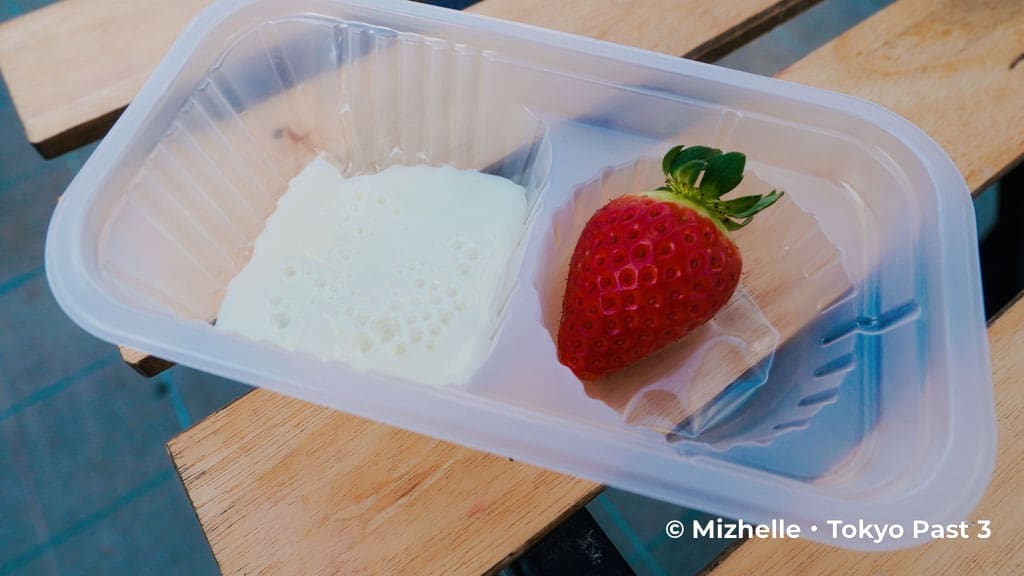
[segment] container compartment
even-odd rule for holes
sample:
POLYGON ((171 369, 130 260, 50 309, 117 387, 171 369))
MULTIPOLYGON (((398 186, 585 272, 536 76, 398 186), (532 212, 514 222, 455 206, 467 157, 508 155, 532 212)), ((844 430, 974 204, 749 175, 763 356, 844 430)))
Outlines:
MULTIPOLYGON (((705 433, 733 417, 768 378, 774 352, 781 338, 790 339, 802 326, 812 323, 820 313, 854 296, 854 288, 844 270, 840 253, 823 234, 815 218, 798 207, 790 198, 784 197, 775 207, 764 213, 748 227, 733 234, 745 262, 739 290, 711 322, 678 343, 612 377, 583 384, 589 396, 601 400, 620 413, 627 424, 644 426, 677 440, 705 441, 705 433), (768 312, 757 306, 760 299, 768 312)), ((609 200, 627 193, 654 189, 664 181, 659 158, 644 158, 630 164, 603 170, 598 178, 577 186, 568 202, 554 210, 550 241, 541 251, 536 288, 541 298, 543 321, 553 343, 557 338, 566 274, 574 245, 588 218, 609 200)), ((773 435, 800 427, 813 415, 807 408, 835 399, 835 394, 825 394, 823 377, 814 378, 814 368, 805 373, 786 374, 791 387, 804 387, 800 398, 817 395, 810 401, 792 403, 793 412, 779 411, 771 421, 759 421, 769 433, 729 437, 716 436, 715 444, 722 448, 734 442, 769 442, 773 435)), ((749 171, 736 196, 766 192, 772 188, 749 171)), ((835 346, 817 361, 823 364, 851 351, 837 353, 842 346, 835 346)))
MULTIPOLYGON (((202 79, 124 190, 103 228, 98 257, 104 281, 133 304, 190 319, 213 322, 227 283, 249 261, 253 243, 293 177, 317 155, 324 155, 346 176, 378 172, 393 164, 451 165, 507 177, 526 188, 531 221, 550 166, 544 124, 488 81, 494 67, 487 55, 472 47, 365 24, 299 16, 260 23, 239 33, 202 79)), ((516 274, 520 251, 507 270, 494 315, 502 311, 516 274)))

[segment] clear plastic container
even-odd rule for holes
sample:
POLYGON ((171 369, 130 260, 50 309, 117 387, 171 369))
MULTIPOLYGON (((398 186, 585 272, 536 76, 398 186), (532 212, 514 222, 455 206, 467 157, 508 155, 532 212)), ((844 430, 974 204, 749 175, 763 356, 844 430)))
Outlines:
POLYGON ((875 550, 913 545, 912 520, 948 523, 964 519, 986 488, 994 462, 995 425, 972 207, 966 186, 949 158, 920 130, 884 109, 850 97, 621 46, 411 3, 327 0, 224 0, 209 7, 189 26, 63 196, 51 224, 45 258, 53 294, 71 318, 99 337, 210 372, 409 429, 721 515, 764 524, 777 517, 802 526, 804 536, 846 547, 875 550), (253 242, 292 177, 320 153, 351 175, 377 171, 391 164, 448 164, 503 175, 524 185, 532 209, 494 309, 493 348, 471 380, 438 387, 398 380, 246 338, 211 326, 227 284, 249 259, 253 242), (568 253, 584 221, 604 199, 657 184, 660 153, 675 143, 707 144, 748 154, 748 189, 784 188, 787 198, 736 236, 746 262, 739 292, 710 325, 616 381, 583 384, 557 361, 553 339, 568 253), (905 525, 906 535, 877 544, 857 538, 833 540, 826 520, 905 525))

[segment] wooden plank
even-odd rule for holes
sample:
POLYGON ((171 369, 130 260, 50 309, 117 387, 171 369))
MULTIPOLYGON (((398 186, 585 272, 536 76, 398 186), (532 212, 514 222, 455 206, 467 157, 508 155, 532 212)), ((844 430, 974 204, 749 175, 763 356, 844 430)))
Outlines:
MULTIPOLYGON (((0 69, 28 139, 45 157, 52 157, 103 136, 136 93, 186 23, 212 0, 64 0, 0 24, 0 69)), ((468 10, 537 25, 548 25, 623 43, 639 45, 674 54, 711 58, 819 0, 748 0, 737 3, 723 3, 710 0, 643 0, 640 5, 612 0, 565 0, 558 2, 503 0, 483 0, 468 10)))
POLYGON ((1024 3, 999 0, 903 0, 888 7, 780 73, 779 78, 862 97, 885 106, 913 122, 935 139, 956 163, 972 191, 979 192, 1020 161, 1024 153, 1024 45, 1024 3))
POLYGON ((153 377, 175 365, 173 363, 124 346, 120 346, 119 351, 123 361, 133 368, 139 374, 148 378, 153 377))
POLYGON ((715 569, 710 572, 711 576, 794 573, 809 576, 840 574, 853 576, 883 574, 891 576, 908 575, 975 574, 1017 576, 1024 573, 1024 539, 1020 536, 1024 528, 1024 487, 1024 387, 1020 386, 1020 376, 1024 371, 1024 300, 1019 299, 990 324, 989 332, 998 424, 998 447, 995 473, 988 491, 969 519, 973 522, 983 519, 990 521, 991 537, 987 539, 972 537, 980 531, 976 524, 970 529, 971 539, 936 540, 912 549, 887 553, 867 554, 839 549, 804 540, 751 540, 738 547, 715 569))
POLYGON ((537 0, 485 0, 468 9, 477 13, 541 26, 545 28, 604 39, 623 44, 708 62, 717 59, 816 3, 819 0, 803 0, 723 2, 692 0, 640 0, 629 2, 618 0, 590 0, 575 6, 563 1, 537 0))
POLYGON ((482 574, 502 565, 598 492, 599 485, 328 410, 318 408, 258 389, 171 441, 168 447, 224 574, 482 574))
POLYGON ((162 57, 185 24, 212 0, 64 0, 0 24, 0 70, 29 140, 44 156, 51 157, 101 137, 107 131, 162 57))

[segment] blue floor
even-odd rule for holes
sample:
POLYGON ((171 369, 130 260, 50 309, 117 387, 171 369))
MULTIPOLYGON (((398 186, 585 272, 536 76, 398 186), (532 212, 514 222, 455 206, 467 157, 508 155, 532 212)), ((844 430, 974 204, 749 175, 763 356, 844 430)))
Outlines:
MULTIPOLYGON (((49 293, 42 267, 45 230, 55 201, 90 154, 92 145, 46 162, 27 144, 5 88, 0 85, 0 575, 75 574, 215 574, 219 571, 164 447, 167 440, 245 392, 245 386, 178 367, 154 379, 144 379, 122 365, 114 347, 85 334, 64 316, 49 293)), ((588 507, 638 575, 672 575, 693 574, 722 550, 724 543, 709 542, 695 548, 664 537, 664 522, 700 514, 610 489, 588 507)), ((722 60, 725 65, 771 75, 888 2, 881 0, 828 0, 792 22, 722 60)), ((45 5, 53 0, 0 0, 0 21, 45 5)))
MULTIPOLYGON (((179 367, 153 380, 144 379, 122 364, 115 348, 84 333, 67 319, 49 293, 43 270, 43 248, 47 223, 57 198, 93 150, 91 146, 45 162, 26 141, 5 87, 0 89, 0 575, 115 574, 219 574, 217 567, 184 491, 166 453, 164 443, 184 429, 242 394, 248 388, 179 367)), ((6 19, 49 2, 37 0, 0 0, 0 19, 6 19)))

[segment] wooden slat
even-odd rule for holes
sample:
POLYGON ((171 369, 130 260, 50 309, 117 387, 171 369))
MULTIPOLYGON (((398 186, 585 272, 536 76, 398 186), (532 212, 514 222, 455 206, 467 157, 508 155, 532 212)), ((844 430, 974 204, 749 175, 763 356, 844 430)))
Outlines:
POLYGON ((120 346, 119 351, 124 362, 130 366, 141 375, 150 378, 174 366, 172 362, 126 347, 120 346))
MULTIPOLYGON (((1024 573, 1024 515, 1024 412, 1024 388, 1019 385, 1024 369, 1024 300, 1019 300, 991 324, 989 331, 998 423, 998 447, 994 477, 986 495, 970 517, 971 522, 981 519, 990 520, 991 537, 987 539, 936 540, 912 549, 891 553, 867 554, 843 550, 803 540, 750 540, 733 551, 710 575, 715 576, 762 574, 799 574, 803 576, 821 576, 839 574, 851 576, 884 574, 892 576, 983 574, 989 576, 1018 576, 1024 573)), ((979 526, 973 525, 969 532, 972 536, 978 534, 979 526)))
MULTIPOLYGON (((186 23, 212 0, 62 0, 39 10, 0 24, 0 70, 29 140, 44 156, 52 157, 103 136, 135 94, 186 23)), ((623 43, 639 45, 673 54, 713 57, 819 0, 749 0, 729 4, 712 0, 640 0, 632 3, 615 0, 563 0, 558 2, 505 0, 484 0, 468 10, 539 25, 564 29, 623 43)))
POLYGON ((997 0, 899 0, 779 74, 780 78, 858 96, 883 105, 911 120, 935 139, 953 159, 975 194, 1019 162, 1024 151, 1024 2, 997 0))
POLYGON ((224 574, 479 574, 495 569, 597 493, 601 486, 329 410, 315 410, 303 402, 256 390, 172 441, 168 447, 224 574))
MULTIPOLYGON (((371 474, 370 481, 347 466, 335 469, 329 455, 342 453, 355 443, 344 431, 353 427, 372 437, 387 437, 386 428, 257 391, 245 397, 210 421, 203 423, 170 445, 215 553, 228 574, 262 565, 260 556, 307 539, 322 542, 345 529, 344 517, 359 514, 359 506, 333 508, 356 500, 334 499, 332 488, 381 485, 371 474), (315 443, 298 442, 268 453, 259 447, 287 442, 307 422, 320 422, 315 443), (287 514, 284 502, 300 501, 306 493, 310 510, 333 510, 330 516, 287 514), (270 414, 283 425, 250 424, 256 414, 270 414), (231 430, 247 428, 244 440, 231 430), (277 510, 273 516, 260 511, 268 506, 277 510), (248 521, 256 513, 263 522, 248 521)), ((1023 133, 1013 99, 1002 98, 1017 74, 1005 63, 977 58, 977 44, 988 45, 976 23, 985 21, 1008 44, 1018 13, 1001 4, 966 3, 960 12, 985 9, 999 14, 960 16, 960 25, 932 13, 943 25, 940 36, 929 34, 927 28, 891 24, 894 13, 915 23, 932 9, 922 0, 904 0, 810 57, 785 72, 784 77, 866 96, 913 119, 946 145, 975 191, 1018 160, 1024 147, 1013 132, 1023 133), (967 59, 956 62, 967 71, 949 66, 941 94, 921 94, 922 89, 937 86, 939 71, 929 58, 904 56, 903 50, 933 52, 949 61, 945 43, 956 44, 967 59), (955 84, 971 77, 979 90, 966 93, 955 84), (968 134, 975 146, 956 146, 958 130, 968 134), (973 137, 978 125, 986 126, 992 141, 973 137), (843 75, 857 73, 859 79, 846 81, 843 75), (966 108, 974 115, 959 117, 966 108), (823 56, 834 52, 834 61, 823 56), (879 57, 893 62, 875 62, 879 57)), ((395 526, 423 514, 434 525, 452 528, 462 546, 503 550, 499 555, 516 553, 541 529, 594 493, 596 485, 493 459, 472 460, 453 455, 448 473, 459 481, 450 492, 432 492, 430 498, 411 497, 401 502, 401 510, 416 510, 408 516, 391 516, 395 526), (550 493, 514 498, 515 508, 501 512, 495 509, 484 519, 469 522, 459 504, 468 485, 477 490, 509 493, 520 483, 557 486, 567 500, 554 505, 550 493), (489 466, 506 468, 499 476, 489 466)), ((1000 395, 1004 394, 1008 377, 1021 369, 1012 345, 1021 343, 1002 334, 1019 332, 1023 321, 1019 305, 993 327, 993 349, 1000 395)), ((404 451, 415 455, 436 446, 426 438, 411 436, 403 440, 404 451)), ((772 560, 786 566, 780 573, 796 571, 802 559, 785 553, 772 560)), ((1002 483, 1014 484, 1001 467, 992 489, 994 494, 1002 483)), ((458 573, 470 573, 493 560, 494 553, 483 562, 472 564, 458 573)), ((1019 435, 1019 421, 1012 418, 1000 425, 1019 435)), ((348 550, 364 550, 359 543, 335 538, 348 550)), ((737 572, 764 573, 756 561, 737 572)), ((381 518, 376 508, 353 525, 381 518)), ((770 551, 775 542, 758 542, 757 546, 770 551)), ((300 554, 288 554, 290 562, 302 562, 300 554)), ((416 548, 405 553, 425 558, 416 548)), ((270 553, 271 560, 281 562, 279 553, 270 553)), ((285 571, 291 564, 274 564, 285 571)), ((431 459, 428 470, 439 465, 431 459)), ((1006 537, 1013 538, 1012 524, 1006 537)))
POLYGON ((693 0, 588 0, 584 3, 554 2, 547 0, 487 0, 469 8, 472 12, 536 25, 555 30, 599 38, 623 44, 703 61, 713 61, 814 4, 819 0, 801 0, 724 2, 693 0))
POLYGON ((130 100, 137 92, 185 24, 212 0, 65 0, 0 24, 0 70, 29 140, 48 158, 101 137, 107 131, 130 100))

